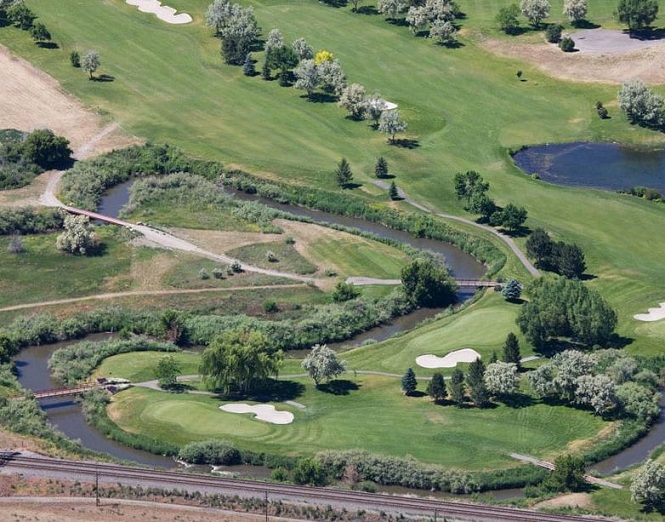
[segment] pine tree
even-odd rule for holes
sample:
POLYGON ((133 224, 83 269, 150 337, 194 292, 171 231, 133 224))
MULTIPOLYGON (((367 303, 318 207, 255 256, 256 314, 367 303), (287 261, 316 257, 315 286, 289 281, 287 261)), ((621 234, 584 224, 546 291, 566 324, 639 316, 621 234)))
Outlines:
POLYGON ((394 181, 390 183, 389 192, 389 196, 391 200, 396 200, 400 197, 399 196, 398 190, 394 181))
POLYGON ((261 73, 263 79, 267 81, 271 79, 271 71, 269 63, 267 59, 266 59, 263 64, 262 70, 261 73))
POLYGON ((345 188, 350 182, 354 178, 349 164, 346 158, 342 158, 335 171, 335 175, 337 183, 340 187, 345 188))
POLYGON ((459 407, 463 405, 465 396, 464 373, 459 369, 455 369, 452 375, 451 380, 449 394, 450 400, 454 403, 459 407))
POLYGON ((435 403, 439 403, 444 400, 447 394, 446 385, 442 374, 437 372, 433 374, 432 378, 427 387, 427 392, 435 403))
POLYGON ((412 395, 416 390, 417 386, 417 382, 415 373, 412 368, 408 368, 404 375, 403 375, 401 384, 403 393, 407 396, 412 395))
POLYGON ((516 279, 512 279, 507 282, 503 288, 502 293, 503 298, 508 301, 516 301, 520 298, 522 289, 521 284, 516 279))
POLYGON ((483 406, 489 399, 489 393, 484 382, 485 364, 478 358, 470 364, 466 379, 470 397, 476 406, 483 406))
POLYGON ((519 345, 518 340, 514 333, 510 332, 507 336, 503 349, 503 361, 507 363, 515 363, 519 370, 521 362, 521 357, 519 345))
POLYGON ((388 164, 384 157, 380 156, 377 160, 375 166, 375 174, 377 178, 385 178, 388 174, 388 164))
POLYGON ((251 52, 246 55, 245 61, 243 65, 243 74, 246 76, 252 77, 256 74, 254 62, 251 56, 251 52))
POLYGON ((498 357, 496 351, 493 351, 492 354, 491 359, 490 357, 489 364, 490 364, 498 362, 498 357))

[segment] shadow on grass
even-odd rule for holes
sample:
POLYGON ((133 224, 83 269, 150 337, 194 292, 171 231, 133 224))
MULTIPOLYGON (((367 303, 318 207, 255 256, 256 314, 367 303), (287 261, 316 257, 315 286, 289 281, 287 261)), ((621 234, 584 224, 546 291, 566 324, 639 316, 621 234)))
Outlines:
POLYGON ((197 389, 193 386, 182 382, 177 382, 179 383, 169 386, 162 387, 163 390, 175 393, 185 393, 192 390, 197 389))
POLYGON ((279 402, 296 399, 304 393, 305 387, 303 384, 294 381, 286 380, 281 380, 269 379, 264 382, 252 392, 244 398, 259 402, 265 402, 274 401, 279 402))
POLYGON ((437 46, 452 49, 457 49, 465 46, 462 42, 456 41, 452 41, 450 42, 443 42, 437 43, 437 46))
POLYGON ((355 11, 357 14, 370 15, 375 15, 379 14, 375 7, 373 6, 361 6, 355 11))
POLYGON ((360 183, 345 183, 342 187, 343 189, 348 190, 356 189, 362 187, 362 184, 360 183))
POLYGON ((38 42, 37 44, 40 48, 47 49, 59 49, 59 45, 55 42, 38 42))
POLYGON ((391 142, 392 145, 402 148, 409 149, 415 149, 420 147, 419 141, 416 139, 403 138, 399 139, 396 139, 391 142))
POLYGON ((580 21, 573 22, 572 25, 577 29, 596 29, 602 27, 598 24, 594 23, 587 20, 578 20, 580 21))
POLYGON ((351 391, 356 391, 360 389, 360 385, 351 381, 344 379, 337 379, 326 383, 319 384, 316 388, 320 391, 334 395, 342 396, 349 395, 351 391))
POLYGON ((333 94, 321 92, 314 92, 310 96, 306 98, 313 103, 332 103, 337 101, 337 98, 333 94))
POLYGON ((325 4, 335 8, 339 8, 344 7, 347 5, 347 0, 320 0, 325 4))
POLYGON ((387 18, 386 21, 390 24, 397 26, 403 27, 407 27, 409 25, 405 18, 387 18))
POLYGON ((93 76, 91 79, 96 82, 113 82, 115 79, 115 77, 111 75, 105 74, 101 74, 97 76, 93 76))
POLYGON ((521 393, 517 393, 512 395, 498 398, 502 403, 509 407, 517 409, 523 408, 531 406, 535 404, 535 400, 531 396, 521 393))

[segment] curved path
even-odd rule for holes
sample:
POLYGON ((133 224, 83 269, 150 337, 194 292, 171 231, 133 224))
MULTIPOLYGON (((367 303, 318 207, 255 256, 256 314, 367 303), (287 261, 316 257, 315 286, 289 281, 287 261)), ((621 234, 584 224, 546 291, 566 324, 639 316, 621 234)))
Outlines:
MULTIPOLYGON (((469 219, 454 215, 435 211, 417 202, 410 197, 402 189, 398 189, 398 194, 403 200, 421 211, 446 219, 454 220, 486 231, 498 238, 507 245, 518 258, 529 273, 535 277, 540 277, 540 272, 528 259, 515 243, 512 238, 487 225, 481 224, 469 219)), ((388 189, 389 185, 385 182, 378 180, 374 182, 382 188, 388 189)))
POLYGON ((189 289, 163 290, 144 290, 99 294, 74 298, 38 302, 16 305, 0 308, 0 312, 4 312, 39 307, 75 303, 93 300, 104 300, 127 297, 138 296, 149 296, 174 295, 225 292, 229 291, 258 290, 277 288, 301 288, 302 284, 277 284, 273 285, 239 286, 215 288, 189 289))

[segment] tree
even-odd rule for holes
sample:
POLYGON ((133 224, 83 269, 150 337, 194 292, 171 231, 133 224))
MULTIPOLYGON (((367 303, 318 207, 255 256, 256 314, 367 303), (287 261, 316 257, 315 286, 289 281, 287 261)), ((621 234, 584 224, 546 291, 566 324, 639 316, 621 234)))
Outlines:
POLYGON ((515 34, 519 32, 519 27, 520 23, 518 18, 520 14, 520 7, 516 4, 512 4, 506 7, 502 7, 499 11, 495 19, 501 30, 508 34, 515 34))
POLYGON ((24 158, 45 170, 57 168, 61 168, 67 165, 71 158, 72 151, 69 147, 70 141, 63 137, 55 135, 50 129, 41 129, 34 131, 28 135, 21 145, 21 152, 24 158))
POLYGON ((521 363, 521 356, 519 344, 517 337, 514 333, 510 332, 507 336, 503 348, 503 361, 507 363, 513 363, 519 370, 521 363))
POLYGON ((449 396, 450 400, 459 407, 463 405, 465 398, 464 373, 457 367, 453 372, 451 379, 450 385, 449 396))
POLYGON ((16 0, 7 8, 7 18, 14 26, 26 31, 30 29, 33 25, 34 20, 37 18, 36 14, 24 4, 23 0, 16 0))
POLYGON ((12 357, 18 353, 18 345, 7 336, 3 334, 0 334, 0 364, 7 364, 11 362, 12 357))
POLYGON ((229 4, 227 12, 217 33, 222 39, 221 51, 225 62, 232 65, 241 65, 244 63, 246 56, 251 50, 252 43, 255 41, 260 31, 251 6, 245 8, 237 4, 229 4))
POLYGON ((548 0, 521 0, 520 9, 522 13, 530 22, 535 28, 538 28, 543 20, 549 16, 550 12, 550 4, 548 0))
POLYGON ((177 379, 182 370, 181 366, 172 354, 159 359, 157 367, 155 371, 160 387, 165 388, 170 388, 176 386, 178 382, 177 379))
POLYGON ((665 496, 665 466, 656 462, 649 458, 642 468, 635 473, 630 487, 631 495, 631 500, 635 503, 642 503, 647 510, 657 509, 662 507, 665 496))
POLYGON ((601 374, 599 375, 583 375, 577 378, 576 382, 575 399, 575 403, 592 407, 597 415, 602 415, 616 407, 618 403, 616 396, 616 386, 612 378, 607 375, 601 374))
POLYGON ((519 300, 522 291, 522 287, 520 283, 515 279, 511 279, 503 286, 502 293, 502 297, 507 301, 515 302, 519 300))
POLYGON ((446 306, 456 302, 457 285, 447 269, 443 266, 429 259, 423 259, 419 258, 404 266, 401 272, 402 285, 406 298, 412 303, 418 306, 431 307, 446 306))
POLYGON ((407 125, 401 118, 398 109, 394 109, 389 111, 383 111, 380 116, 378 129, 389 136, 389 140, 391 144, 395 144, 395 134, 406 131, 407 125))
POLYGON ((160 317, 160 324, 166 340, 175 344, 180 344, 185 340, 186 334, 186 325, 183 316, 178 311, 170 309, 172 310, 165 310, 160 317))
POLYGON ((75 68, 80 68, 81 66, 81 60, 80 53, 77 51, 72 51, 70 54, 70 61, 71 65, 75 68))
POLYGON ((471 197, 467 210, 472 213, 479 214, 479 221, 484 222, 491 222, 497 225, 501 218, 501 213, 493 200, 483 192, 475 192, 471 197), (493 222, 497 220, 497 224, 493 222))
POLYGON ((514 232, 519 230, 527 219, 527 210, 523 207, 519 207, 511 203, 510 203, 500 212, 500 225, 509 231, 514 232))
POLYGON ((547 479, 545 485, 548 490, 560 492, 563 491, 577 491, 581 489, 585 486, 584 474, 585 472, 584 461, 582 457, 570 455, 564 455, 557 457, 554 461, 555 469, 547 479))
POLYGON ((616 396, 623 411, 630 416, 635 418, 641 422, 649 424, 660 415, 659 398, 659 394, 650 389, 635 382, 627 382, 616 387, 616 396))
POLYGON ((366 98, 365 89, 362 85, 353 83, 355 84, 350 84, 343 88, 342 92, 337 104, 348 111, 352 119, 356 120, 360 120, 362 119, 366 109, 365 98, 366 98))
POLYGON ((308 98, 311 98, 313 93, 319 85, 320 79, 318 69, 313 59, 303 59, 294 70, 296 81, 294 85, 295 89, 305 90, 308 98))
MULTIPOLYGON (((322 87, 326 92, 333 93, 337 96, 341 95, 343 90, 346 85, 346 78, 340 63, 337 59, 323 61, 317 64, 322 87)), ((318 56, 320 52, 316 54, 318 56)))
POLYGON ((212 340, 209 346, 202 354, 200 370, 204 383, 209 390, 221 389, 227 395, 233 392, 244 394, 248 393, 257 381, 262 381, 272 376, 276 376, 281 365, 283 357, 281 350, 276 350, 271 347, 267 338, 261 332, 252 332, 241 330, 228 330, 212 340))
POLYGON ((312 348, 310 352, 301 363, 302 368, 306 371, 309 377, 312 378, 317 386, 323 381, 332 379, 346 371, 346 367, 344 362, 338 360, 336 352, 325 345, 316 344, 312 348))
POLYGON ((382 14, 386 15, 388 19, 395 19, 397 15, 406 11, 410 4, 405 0, 378 0, 377 5, 377 11, 382 14))
POLYGON ((280 30, 276 28, 270 29, 270 31, 266 40, 265 49, 266 53, 269 53, 277 49, 284 47, 285 45, 283 36, 280 30))
POLYGON ((580 278, 586 269, 585 255, 580 247, 575 244, 567 244, 562 242, 558 242, 553 245, 551 263, 556 272, 568 278, 580 278))
POLYGON ((551 24, 547 26, 545 33, 546 38, 549 43, 560 43, 563 27, 561 24, 551 24))
POLYGON ((261 73, 262 79, 267 81, 271 79, 271 74, 270 65, 266 58, 263 63, 261 73))
POLYGON ((439 403, 443 401, 446 397, 447 393, 446 386, 443 375, 439 372, 435 372, 432 376, 432 378, 428 384, 427 388, 427 392, 435 403, 439 403))
POLYGON ((564 0, 563 10, 563 14, 568 17, 569 21, 574 25, 579 24, 586 17, 588 10, 588 0, 564 0))
POLYGON ((489 189, 489 183, 485 181, 479 173, 475 171, 468 171, 464 173, 459 172, 454 175, 454 186, 456 195, 458 199, 466 199, 466 207, 467 209, 471 207, 471 201, 474 195, 486 193, 489 189))
POLYGON ((377 178, 383 178, 387 177, 388 173, 388 164, 384 157, 380 156, 376 161, 374 171, 377 178))
POLYGON ((427 11, 424 6, 411 6, 408 10, 407 14, 405 19, 414 35, 416 35, 425 29, 429 23, 429 19, 427 11))
POLYGON ((353 4, 352 12, 356 13, 357 11, 358 13, 358 5, 364 0, 351 0, 352 6, 353 4))
POLYGON ((254 61, 251 56, 251 53, 247 53, 244 64, 243 65, 243 75, 251 77, 255 76, 256 72, 255 68, 254 61))
POLYGON ((440 44, 448 46, 454 44, 457 40, 457 32, 453 24, 449 21, 438 20, 431 24, 429 37, 433 39, 440 44))
POLYGON ((361 295, 361 291, 352 284, 340 281, 336 284, 335 289, 332 294, 332 301, 338 303, 348 301, 356 298, 361 295))
POLYGON ((282 46, 274 49, 267 53, 267 59, 271 68, 279 69, 280 85, 285 86, 289 84, 290 80, 290 72, 292 68, 298 65, 299 61, 295 51, 290 47, 282 46))
POLYGON ((316 52, 314 59, 317 66, 318 66, 326 62, 334 62, 334 56, 332 52, 325 50, 320 50, 316 52))
POLYGON ((374 125, 378 127, 381 116, 387 107, 386 101, 383 99, 379 93, 375 93, 372 95, 367 97, 365 101, 366 107, 366 117, 374 122, 374 125))
POLYGON ((554 243, 545 230, 541 228, 535 228, 528 238, 525 245, 526 247, 527 255, 534 260, 538 266, 543 267, 548 264, 552 255, 553 245, 554 243))
POLYGON ((338 185, 343 188, 346 188, 353 178, 353 174, 351 170, 350 166, 346 158, 342 158, 335 171, 335 177, 338 185))
POLYGON ((490 395, 495 396, 505 396, 514 394, 518 391, 519 385, 519 379, 516 365, 514 363, 496 362, 488 365, 484 374, 484 383, 490 395))
POLYGON ((92 50, 83 55, 81 62, 81 68, 89 74, 89 79, 93 79, 93 73, 97 71, 101 64, 99 53, 96 51, 92 50))
POLYGON ((559 43, 559 45, 560 49, 564 52, 573 52, 575 48, 575 43, 573 39, 569 37, 563 37, 559 43))
POLYGON ((470 398, 476 406, 484 406, 488 401, 489 397, 489 393, 484 380, 485 371, 485 366, 481 359, 478 358, 470 364, 466 377, 466 383, 470 398))
POLYGON ((416 390, 417 386, 417 382, 415 373, 412 368, 408 368, 403 376, 401 381, 401 385, 403 393, 407 396, 411 396, 416 390))
POLYGON ((317 486, 325 485, 327 479, 325 471, 319 462, 312 458, 300 458, 293 470, 293 481, 297 484, 303 485, 306 484, 317 486))
POLYGON ((618 95, 619 106, 625 113, 631 123, 655 127, 662 126, 665 119, 663 112, 663 98, 653 93, 639 80, 630 80, 623 83, 618 95))
POLYGON ((33 39, 41 46, 44 42, 51 41, 51 34, 43 23, 38 22, 30 29, 30 33, 33 39))
POLYGON ((305 38, 299 38, 294 40, 292 44, 292 48, 298 57, 299 61, 306 60, 310 60, 314 58, 314 51, 312 47, 306 42, 305 38))
POLYGON ((218 36, 223 28, 227 23, 232 14, 231 2, 228 0, 214 0, 214 2, 208 6, 205 17, 206 21, 206 26, 215 29, 215 35, 218 36))
POLYGON ((73 254, 88 255, 94 253, 99 244, 98 238, 92 230, 89 218, 85 216, 66 215, 64 222, 64 231, 56 238, 56 247, 60 250, 73 254))
POLYGON ((630 31, 639 31, 650 26, 657 16, 659 8, 657 0, 619 0, 617 11, 617 15, 620 22, 628 25, 630 31))
POLYGON ((391 181, 389 188, 389 197, 391 200, 395 200, 399 199, 399 192, 394 181, 391 181))

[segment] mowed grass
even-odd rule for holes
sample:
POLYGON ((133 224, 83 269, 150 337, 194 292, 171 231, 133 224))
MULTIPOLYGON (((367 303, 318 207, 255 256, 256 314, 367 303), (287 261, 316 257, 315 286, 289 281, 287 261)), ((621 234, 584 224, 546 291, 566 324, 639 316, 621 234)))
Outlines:
POLYGON ((240 247, 229 251, 228 255, 238 259, 243 262, 266 269, 278 270, 282 272, 302 274, 312 274, 316 272, 318 268, 299 253, 292 244, 287 244, 283 241, 278 241, 274 242, 258 243, 240 247), (272 261, 268 258, 269 252, 273 254, 272 261))
POLYGON ((305 391, 295 399, 307 407, 303 410, 281 403, 278 408, 293 412, 296 418, 291 425, 277 426, 254 420, 250 416, 225 413, 218 409, 223 402, 217 398, 189 395, 176 395, 144 389, 132 389, 116 395, 110 409, 111 416, 121 428, 178 444, 213 438, 230 439, 240 447, 254 450, 293 455, 305 455, 324 450, 360 448, 373 452, 398 456, 410 455, 422 461, 467 469, 482 469, 515 464, 506 454, 515 451, 546 457, 560 451, 572 441, 591 438, 602 428, 603 422, 588 412, 542 404, 516 409, 500 406, 490 409, 462 409, 434 405, 425 397, 405 397, 401 392, 399 379, 365 375, 347 380, 348 395, 335 395, 316 390, 310 382, 301 379, 305 391))
POLYGON ((157 379, 155 372, 160 359, 166 356, 173 356, 180 365, 182 375, 188 375, 197 374, 200 360, 199 354, 190 352, 182 352, 170 353, 147 351, 145 352, 140 352, 120 354, 104 360, 102 364, 95 370, 93 377, 120 378, 128 379, 134 383, 142 382, 157 379))

